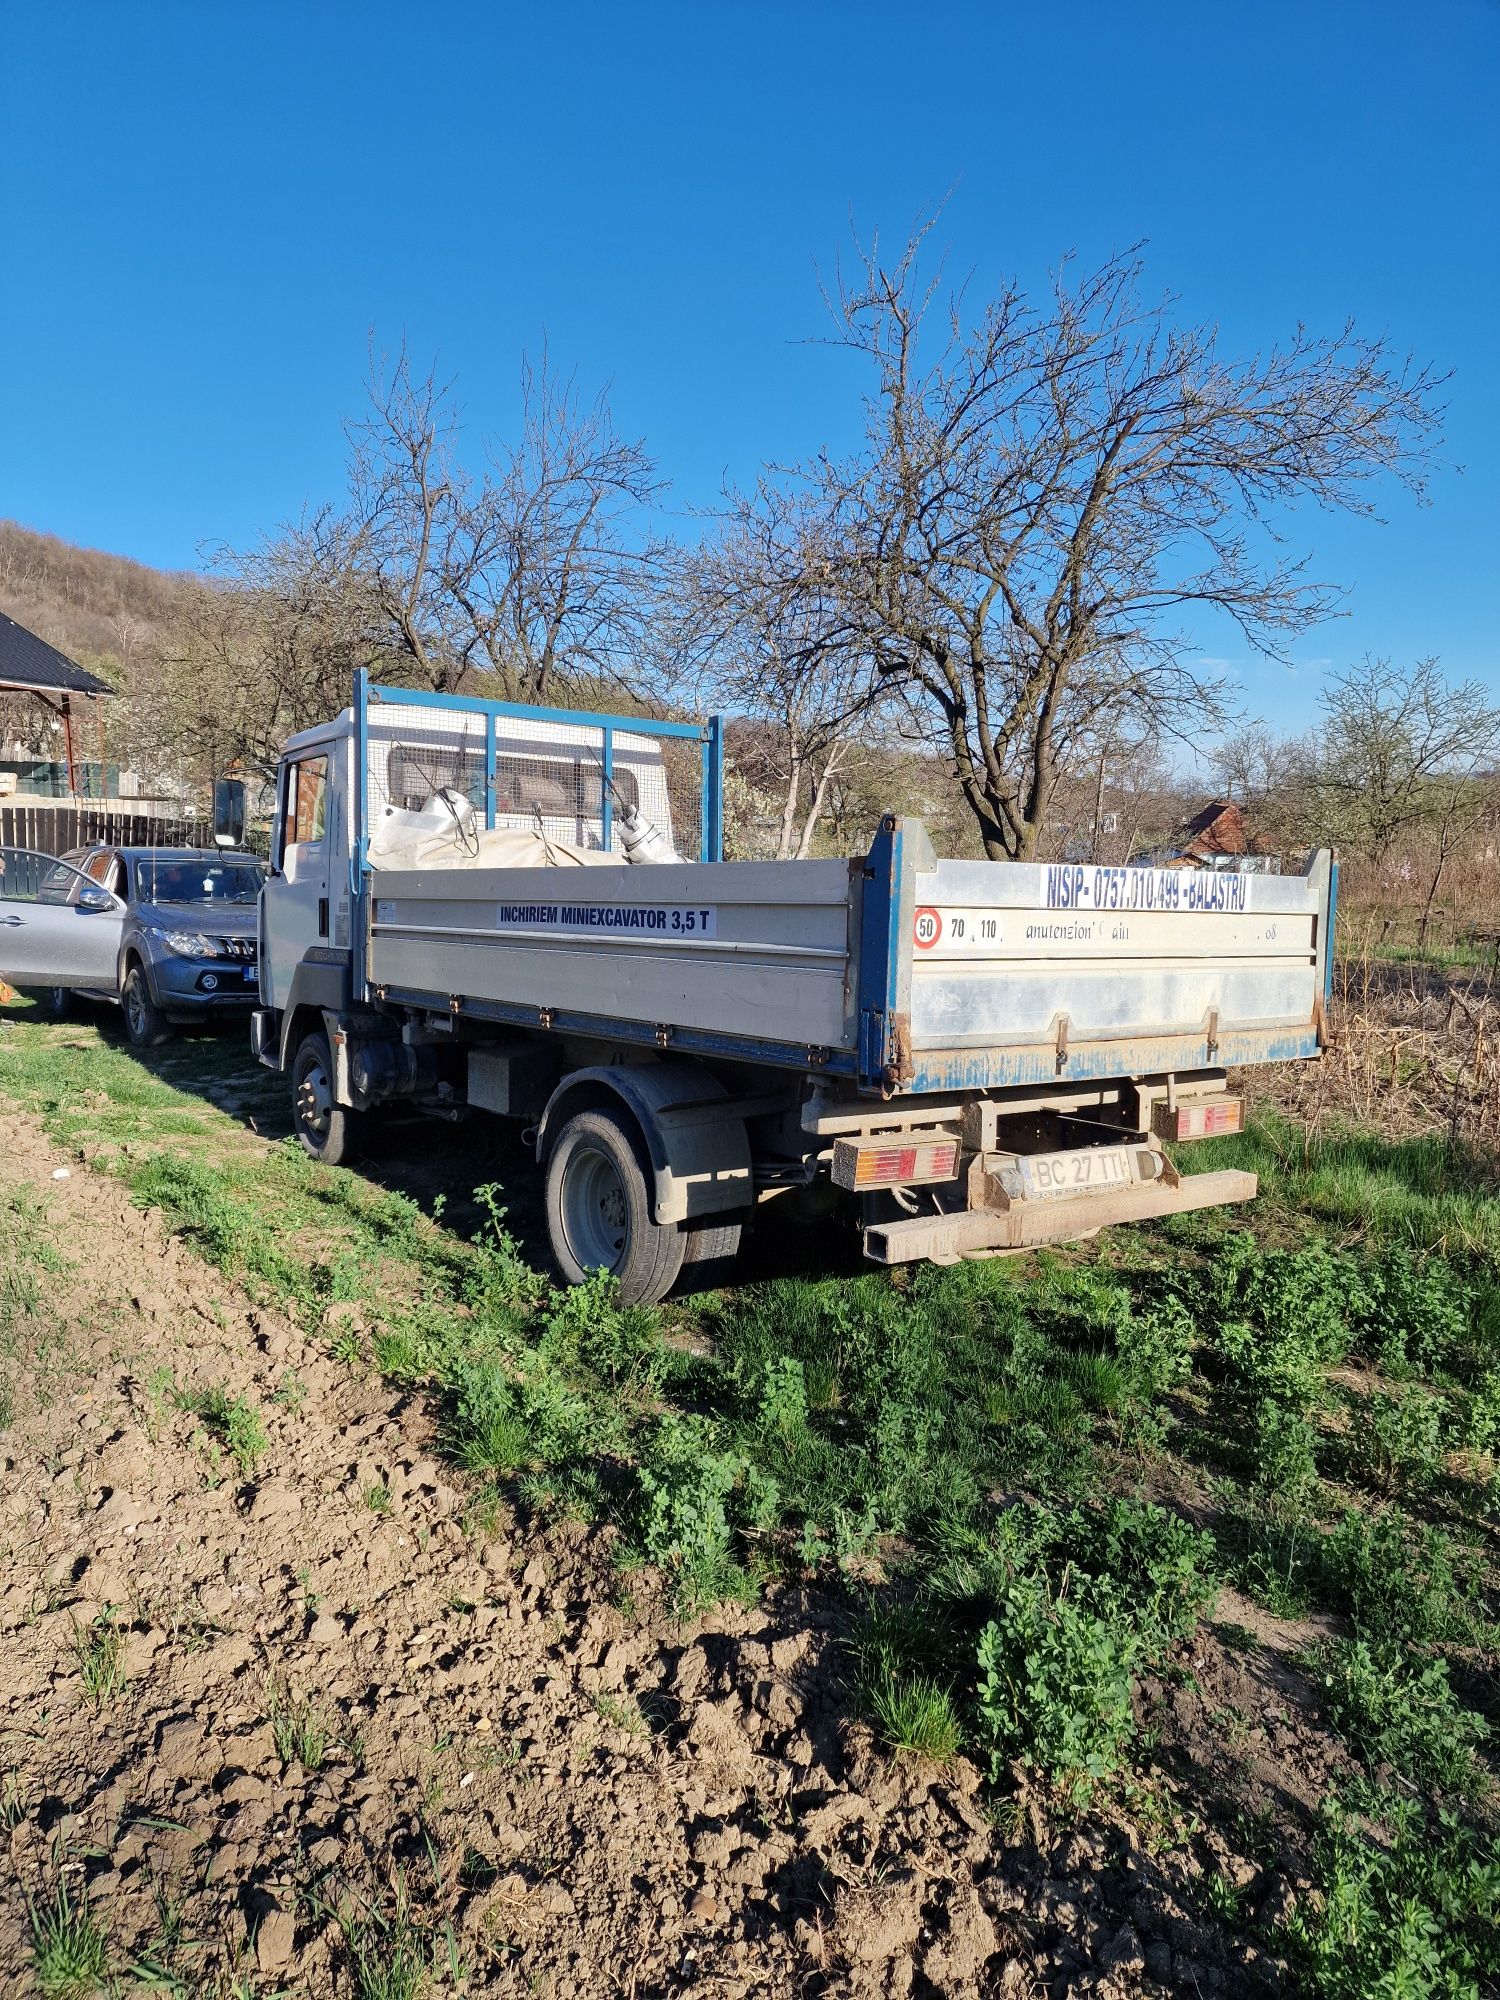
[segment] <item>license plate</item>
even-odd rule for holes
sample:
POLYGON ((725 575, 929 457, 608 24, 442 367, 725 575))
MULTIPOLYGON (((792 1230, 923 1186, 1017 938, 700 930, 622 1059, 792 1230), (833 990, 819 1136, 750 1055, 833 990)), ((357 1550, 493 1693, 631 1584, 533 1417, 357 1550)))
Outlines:
POLYGON ((248 985, 254 985, 258 983, 258 967, 250 966, 243 969, 243 980, 248 985))
POLYGON ((1102 1147, 1020 1156, 1017 1163, 1022 1188, 1027 1198, 1042 1200, 1127 1185, 1134 1179, 1129 1148, 1123 1147, 1102 1147))

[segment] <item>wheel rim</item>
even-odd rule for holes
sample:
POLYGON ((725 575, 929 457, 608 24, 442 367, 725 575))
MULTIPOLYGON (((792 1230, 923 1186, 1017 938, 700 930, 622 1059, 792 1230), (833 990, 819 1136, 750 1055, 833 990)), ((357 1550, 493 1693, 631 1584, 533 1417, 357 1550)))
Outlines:
POLYGON ((127 1024, 133 1036, 140 1037, 145 1032, 145 1016, 139 975, 135 974, 126 982, 125 997, 127 1024))
POLYGON ((566 1164, 561 1192, 562 1222, 570 1251, 581 1268, 615 1270, 624 1258, 629 1235, 628 1208, 624 1184, 615 1163, 601 1149, 579 1147, 566 1164))
POLYGON ((299 1080, 296 1097, 297 1116, 300 1128, 321 1143, 326 1140, 331 1119, 332 1097, 327 1074, 321 1062, 313 1062, 299 1080))
POLYGON ((49 990, 49 1006, 52 1013, 58 1015, 62 1014, 66 1009, 68 988, 54 987, 49 990))

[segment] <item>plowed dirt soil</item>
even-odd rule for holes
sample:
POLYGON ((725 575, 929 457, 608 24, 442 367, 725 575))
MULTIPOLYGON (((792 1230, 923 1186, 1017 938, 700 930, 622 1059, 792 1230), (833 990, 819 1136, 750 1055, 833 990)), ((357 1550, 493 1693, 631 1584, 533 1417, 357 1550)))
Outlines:
MULTIPOLYGON (((1123 1816, 1058 1824, 1020 1791, 996 1824, 965 1761, 941 1771, 885 1755, 850 1713, 835 1603, 786 1587, 759 1604, 680 1622, 649 1581, 624 1594, 607 1532, 472 1519, 460 1476, 441 1461, 432 1412, 246 1299, 106 1176, 53 1149, 28 1115, 0 1116, 0 1175, 30 1189, 63 1267, 46 1280, 48 1335, 22 1362, 12 1423, 0 1436, 0 1840, 0 1984, 34 1990, 33 1911, 63 1892, 104 1934, 115 1992, 399 1997, 426 1990, 555 1995, 1207 1994, 1274 1987, 1278 1967, 1227 1937, 1207 1913, 1207 1877, 1252 1907, 1296 1892, 1296 1855, 1249 1856, 1212 1825, 1168 1826, 1176 1770, 1196 1799, 1220 1776, 1250 1805, 1310 1801, 1327 1782, 1328 1739, 1301 1710, 1298 1677, 1269 1689, 1204 1626, 1178 1678, 1151 1691, 1165 1777, 1146 1828, 1123 1816), (206 1391, 249 1398, 266 1419, 265 1453, 247 1473, 203 1411, 206 1391), (83 1673, 118 1648, 119 1687, 91 1695, 83 1673), (1241 1740, 1225 1734, 1228 1713, 1270 1717, 1241 1740)), ((1290 1653, 1307 1632, 1258 1633, 1290 1653)))

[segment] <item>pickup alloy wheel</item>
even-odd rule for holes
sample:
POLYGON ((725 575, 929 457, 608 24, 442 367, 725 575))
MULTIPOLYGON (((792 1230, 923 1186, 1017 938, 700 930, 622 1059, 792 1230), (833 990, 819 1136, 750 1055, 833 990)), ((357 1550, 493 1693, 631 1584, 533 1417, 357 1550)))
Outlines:
POLYGON ((606 1108, 579 1112, 562 1127, 549 1149, 546 1176, 546 1214, 551 1247, 562 1276, 570 1283, 580 1283, 592 1270, 606 1269, 617 1277, 623 1304, 650 1303, 663 1299, 680 1272, 687 1247, 686 1235, 674 1225, 659 1225, 652 1215, 652 1196, 636 1136, 624 1117, 606 1108))
POLYGON ((293 1118, 297 1138, 309 1156, 327 1165, 337 1165, 347 1159, 357 1148, 363 1122, 362 1114, 334 1102, 332 1081, 333 1067, 327 1036, 317 1032, 304 1038, 297 1050, 292 1073, 293 1118))
POLYGON ((139 1048, 158 1046, 169 1038, 171 1031, 165 1016, 152 1000, 144 971, 139 964, 132 964, 127 973, 121 993, 121 1003, 128 1037, 133 1045, 139 1048))

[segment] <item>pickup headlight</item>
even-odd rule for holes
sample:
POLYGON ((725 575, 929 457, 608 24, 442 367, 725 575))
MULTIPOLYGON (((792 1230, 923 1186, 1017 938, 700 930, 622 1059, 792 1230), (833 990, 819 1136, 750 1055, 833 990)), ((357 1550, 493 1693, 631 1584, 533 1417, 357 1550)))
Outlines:
POLYGON ((158 929, 151 933, 164 949, 174 954, 192 958, 218 958, 226 955, 221 941, 204 934, 174 930, 158 929))

